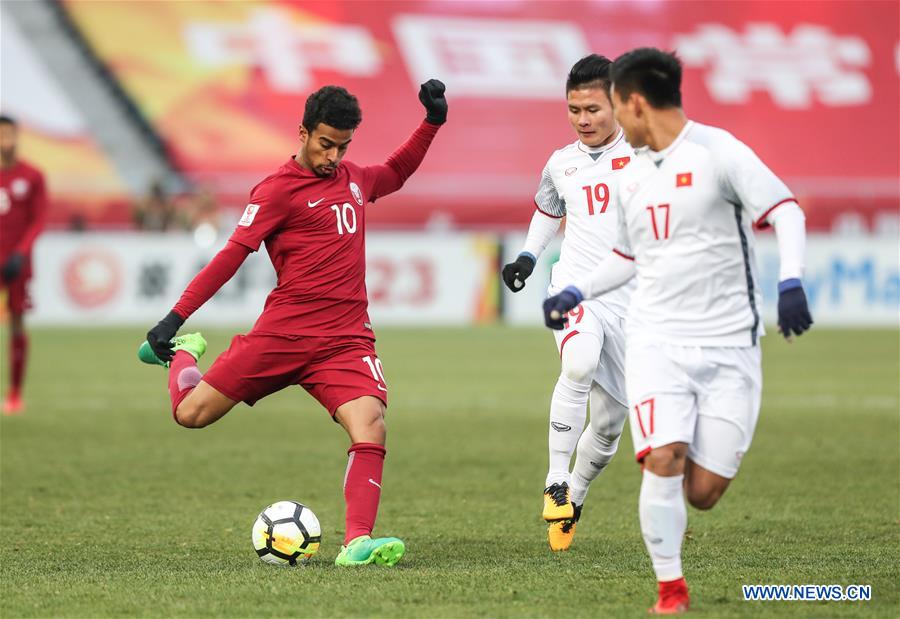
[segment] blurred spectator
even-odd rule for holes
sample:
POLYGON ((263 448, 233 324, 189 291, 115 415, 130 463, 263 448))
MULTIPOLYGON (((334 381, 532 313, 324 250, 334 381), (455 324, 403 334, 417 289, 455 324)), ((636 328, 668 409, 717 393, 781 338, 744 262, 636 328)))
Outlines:
POLYGON ((189 213, 190 229, 195 230, 203 226, 212 226, 213 229, 218 230, 219 226, 219 218, 218 205, 215 197, 212 191, 207 187, 201 187, 191 198, 189 205, 189 213))
POLYGON ((182 228, 179 224, 175 205, 166 192, 161 182, 157 180, 151 184, 147 196, 135 205, 134 212, 134 220, 138 229, 148 231, 165 231, 182 228))
POLYGON ((220 226, 220 215, 216 198, 210 189, 202 186, 196 193, 190 196, 188 204, 189 226, 193 233, 195 241, 200 247, 207 247, 213 245, 218 237, 220 226))

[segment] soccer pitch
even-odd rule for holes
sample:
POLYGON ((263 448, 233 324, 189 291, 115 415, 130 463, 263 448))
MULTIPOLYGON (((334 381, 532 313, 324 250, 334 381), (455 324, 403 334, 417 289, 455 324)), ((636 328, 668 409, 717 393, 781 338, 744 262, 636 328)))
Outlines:
MULTIPOLYGON (((346 436, 299 386, 248 407, 242 405, 207 430, 185 430, 172 422, 163 368, 140 365, 134 355, 143 330, 34 330, 26 397, 28 412, 0 424, 2 551, 0 614, 4 617, 86 616, 231 617, 298 616, 514 617, 641 616, 655 600, 655 581, 640 535, 637 514, 639 473, 627 435, 615 460, 593 486, 571 551, 555 555, 548 550, 539 508, 546 465, 547 408, 559 367, 551 335, 546 330, 487 327, 466 329, 379 330, 379 349, 389 383, 388 452, 377 534, 404 537, 408 555, 395 569, 336 569, 332 563, 341 543, 346 436), (250 545, 250 527, 261 508, 278 499, 296 499, 312 507, 323 524, 323 548, 311 564, 293 569, 261 564, 250 545)), ((790 346, 773 334, 764 339, 764 398, 755 440, 732 487, 714 511, 691 510, 683 560, 696 614, 703 616, 897 616, 899 594, 898 331, 815 329, 790 346), (873 586, 871 602, 742 602, 741 584, 867 584, 873 586)), ((206 331, 211 346, 201 369, 228 345, 230 332, 206 331)))

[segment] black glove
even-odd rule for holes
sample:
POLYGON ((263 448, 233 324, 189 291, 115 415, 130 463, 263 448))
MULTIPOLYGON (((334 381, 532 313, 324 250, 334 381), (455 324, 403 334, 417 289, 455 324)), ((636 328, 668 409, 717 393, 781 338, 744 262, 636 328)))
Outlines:
POLYGON ((431 79, 421 85, 418 96, 419 100, 426 109, 426 121, 432 124, 441 125, 446 122, 448 109, 448 104, 444 95, 445 89, 445 85, 439 80, 435 79, 431 79))
POLYGON ((778 286, 779 295, 778 302, 778 328, 785 338, 790 339, 793 334, 798 336, 809 329, 813 322, 808 306, 807 299, 800 280, 796 278, 781 281, 778 286))
POLYGON ((4 282, 10 282, 16 279, 21 273, 26 263, 26 257, 17 251, 11 254, 3 265, 0 274, 4 282))
POLYGON ((566 314, 579 305, 583 299, 583 295, 578 289, 573 286, 568 286, 563 291, 544 300, 543 307, 545 322, 546 326, 555 330, 564 330, 568 321, 566 314))
POLYGON ((534 258, 531 254, 525 253, 521 253, 514 262, 505 265, 502 270, 501 275, 506 286, 513 292, 517 292, 523 288, 525 280, 532 274, 536 263, 534 258))
POLYGON ((171 340, 175 335, 184 322, 183 318, 173 311, 172 311, 147 333, 147 340, 155 354, 160 359, 167 362, 171 361, 174 355, 173 346, 171 340))

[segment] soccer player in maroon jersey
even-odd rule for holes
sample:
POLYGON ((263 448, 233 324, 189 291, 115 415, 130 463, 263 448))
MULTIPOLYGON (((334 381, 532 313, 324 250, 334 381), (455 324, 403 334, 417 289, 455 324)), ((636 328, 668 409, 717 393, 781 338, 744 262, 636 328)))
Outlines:
POLYGON ((11 371, 10 384, 2 409, 5 415, 14 415, 23 411, 22 389, 26 364, 28 341, 24 326, 24 313, 30 306, 28 287, 32 273, 31 253, 34 242, 42 229, 47 205, 45 185, 42 173, 37 168, 17 158, 18 129, 16 122, 8 116, 0 116, 0 289, 6 292, 11 328, 10 367, 11 371))
POLYGON ((418 96, 427 113, 424 121, 384 164, 365 167, 343 160, 362 115, 356 98, 341 87, 327 85, 309 96, 299 131, 300 151, 250 191, 250 201, 228 243, 189 285, 170 313, 148 334, 138 353, 142 361, 169 366, 169 387, 175 421, 188 428, 201 428, 218 420, 242 400, 249 405, 287 386, 299 384, 321 403, 346 431, 352 442, 344 484, 346 527, 344 545, 336 560, 336 565, 394 565, 406 550, 398 538, 370 538, 380 498, 385 439, 386 386, 382 366, 375 349, 365 284, 365 204, 398 190, 420 164, 447 113, 444 84, 434 79, 422 84, 418 96), (263 241, 277 274, 277 286, 268 297, 261 315, 248 335, 237 335, 204 375, 197 369, 197 360, 207 347, 200 333, 174 337, 184 321, 232 277, 250 252, 257 251, 263 241))

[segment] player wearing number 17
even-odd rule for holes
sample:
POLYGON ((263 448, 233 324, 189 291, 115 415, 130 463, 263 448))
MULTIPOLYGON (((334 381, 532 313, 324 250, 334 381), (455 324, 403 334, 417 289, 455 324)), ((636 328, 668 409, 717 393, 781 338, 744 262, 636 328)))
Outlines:
POLYGON ((805 237, 804 215, 786 185, 744 144, 726 131, 687 120, 681 106, 681 64, 674 55, 646 47, 624 54, 612 64, 612 100, 617 120, 636 151, 632 162, 623 170, 615 199, 620 231, 613 252, 592 271, 544 303, 547 325, 557 330, 563 326, 562 315, 583 300, 611 291, 636 276, 636 286, 626 322, 626 379, 631 431, 638 461, 644 465, 639 507, 641 530, 657 577, 659 598, 652 611, 670 614, 688 609, 688 590, 682 573, 681 546, 687 520, 684 497, 697 509, 711 509, 726 491, 751 443, 759 412, 761 392, 760 294, 751 226, 774 226, 780 254, 778 325, 785 338, 805 332, 812 322, 801 283, 805 237))
POLYGON ((375 336, 367 312, 365 241, 366 204, 398 190, 419 166, 447 113, 444 84, 432 79, 421 86, 418 97, 428 114, 412 136, 381 165, 363 167, 343 160, 362 115, 356 98, 339 86, 325 86, 309 96, 299 131, 300 151, 252 190, 250 201, 228 243, 192 281, 170 313, 149 332, 138 353, 142 361, 169 366, 169 388, 175 422, 189 428, 202 428, 220 419, 242 400, 250 405, 276 391, 297 383, 319 401, 348 433, 351 443, 344 485, 346 508, 345 544, 336 560, 336 565, 395 565, 406 549, 399 538, 371 538, 380 497, 384 456, 387 391, 382 366, 374 347, 375 336), (196 363, 207 347, 199 333, 175 337, 182 323, 232 277, 250 252, 257 251, 263 242, 277 274, 277 284, 250 333, 234 337, 231 345, 202 376, 196 363))

